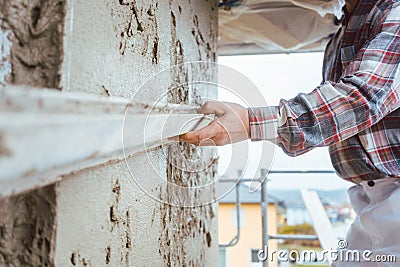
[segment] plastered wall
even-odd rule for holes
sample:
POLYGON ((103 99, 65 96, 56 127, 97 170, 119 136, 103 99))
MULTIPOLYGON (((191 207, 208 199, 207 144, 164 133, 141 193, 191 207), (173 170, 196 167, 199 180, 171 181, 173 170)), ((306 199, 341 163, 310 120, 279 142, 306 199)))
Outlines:
MULTIPOLYGON (((190 189, 212 183, 216 170, 216 161, 214 151, 181 144, 169 144, 149 151, 129 156, 127 161, 113 162, 66 175, 61 182, 29 192, 0 200, 0 266, 216 266, 218 243, 216 231, 216 204, 203 204, 211 201, 215 192, 213 186, 208 186, 206 190, 190 189)), ((195 104, 203 98, 216 97, 214 88, 189 85, 194 80, 215 80, 216 68, 207 64, 216 60, 217 16, 216 1, 196 0, 144 1, 122 0, 1 0, 0 5, 0 34, 2 62, 0 69, 0 83, 22 84, 97 95, 133 98, 137 101, 195 104), (172 65, 201 60, 207 62, 199 65, 181 65, 170 69, 172 65), (140 86, 160 72, 159 77, 143 90, 140 86)))
POLYGON ((0 70, 0 82, 5 83, 22 84, 53 88, 60 88, 60 67, 64 57, 63 46, 64 20, 66 11, 64 0, 47 1, 33 0, 34 1, 24 0, 10 1, 2 0, 0 3, 0 13, 2 52, 2 60, 3 66, 0 70))

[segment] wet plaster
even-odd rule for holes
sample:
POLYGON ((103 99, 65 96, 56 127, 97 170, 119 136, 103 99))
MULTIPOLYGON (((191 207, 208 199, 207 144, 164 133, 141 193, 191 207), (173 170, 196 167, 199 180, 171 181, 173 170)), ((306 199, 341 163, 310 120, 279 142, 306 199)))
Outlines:
MULTIPOLYGON (((131 97, 138 92, 141 85, 158 72, 169 66, 169 46, 168 42, 170 35, 163 22, 166 20, 165 10, 168 2, 151 0, 141 1, 114 0, 110 1, 102 0, 90 0, 88 1, 77 1, 68 3, 67 8, 69 14, 73 14, 73 18, 68 17, 69 26, 65 33, 66 45, 71 51, 66 57, 62 67, 63 73, 62 82, 64 91, 79 91, 97 95, 131 97), (91 22, 96 17, 96 23, 91 22)), ((160 85, 137 97, 139 99, 155 99, 166 90, 160 85)))
MULTIPOLYGON (((163 262, 159 254, 158 238, 161 231, 160 215, 161 204, 151 197, 150 193, 154 194, 160 190, 160 184, 151 184, 152 191, 147 193, 139 188, 128 169, 126 163, 122 161, 100 168, 93 168, 87 171, 64 178, 62 182, 57 184, 58 204, 59 202, 57 222, 58 226, 57 233, 57 240, 64 240, 56 245, 55 260, 56 266, 116 266, 163 266, 163 262)), ((153 177, 166 168, 165 163, 162 162, 158 151, 152 151, 147 154, 143 153, 133 156, 127 160, 132 173, 143 175, 135 178, 153 177), (148 168, 148 159, 155 164, 152 168, 148 168)))
POLYGON ((8 83, 19 84, 60 89, 61 64, 63 60, 63 33, 65 13, 65 0, 2 0, 0 3, 0 17, 1 39, 7 45, 3 47, 1 62, 3 66, 0 72, 0 83, 8 83))
MULTIPOLYGON (((215 194, 215 187, 213 183, 217 164, 213 149, 199 148, 185 143, 176 143, 168 146, 167 166, 166 170, 167 182, 166 187, 160 190, 160 197, 166 202, 161 207, 161 223, 163 230, 160 239, 160 254, 164 260, 164 266, 215 266, 217 261, 211 262, 210 250, 216 252, 218 245, 216 230, 216 205, 213 198, 215 194)), ((178 2, 170 1, 171 14, 170 18, 171 36, 170 60, 172 65, 178 65, 170 70, 173 81, 169 88, 168 95, 168 102, 178 104, 186 104, 197 105, 205 97, 216 97, 211 93, 194 87, 190 82, 197 81, 216 81, 216 69, 206 63, 215 61, 216 44, 216 25, 208 22, 216 23, 214 5, 198 5, 194 4, 184 5, 178 2), (206 62, 200 65, 182 64, 196 60, 206 62)))
MULTIPOLYGON (((175 89, 169 86, 192 80, 191 74, 185 69, 171 69, 171 75, 165 75, 152 87, 148 87, 144 92, 140 90, 142 85, 148 80, 174 65, 186 62, 199 61, 212 62, 216 60, 217 24, 217 11, 214 6, 216 1, 194 1, 190 3, 186 1, 158 1, 154 0, 138 1, 115 0, 111 1, 102 0, 98 1, 91 0, 87 1, 75 1, 74 4, 67 3, 68 14, 74 13, 72 22, 67 18, 68 24, 65 34, 65 45, 71 52, 66 55, 62 68, 62 84, 64 90, 86 92, 92 94, 118 96, 139 99, 156 100, 168 90, 175 89), (99 36, 101 36, 101 45, 99 45, 99 36), (94 16, 97 23, 92 22, 94 16)), ((194 90, 187 88, 178 88, 182 96, 191 102, 195 96, 194 90)), ((204 70, 199 76, 208 75, 208 70, 204 70)), ((173 96, 178 94, 173 93, 168 96, 172 102, 173 96)))
POLYGON ((19 195, 4 199, 0 199, 0 266, 54 266, 54 261, 56 229, 56 196, 53 184, 26 194, 19 195))
MULTIPOLYGON (((216 163, 213 151, 209 151, 184 144, 174 144, 131 156, 127 161, 114 162, 67 175, 57 184, 15 197, 0 200, 0 266, 6 265, 65 266, 217 266, 218 244, 216 229, 216 204, 201 205, 213 198, 215 189, 210 186, 205 193, 201 190, 190 190, 191 186, 204 185, 212 181, 215 175, 216 163), (187 167, 202 167, 200 172, 185 171, 187 167), (189 205, 194 207, 185 208, 173 206, 169 203, 189 205), (189 166, 181 159, 197 159, 189 166), (147 183, 147 192, 142 189, 139 183, 147 183), (183 190, 176 190, 175 184, 183 186, 183 190)), ((59 1, 41 0, 9 1, 5 0, 1 2, 1 38, 7 38, 12 44, 9 51, 5 49, 1 51, 6 62, 11 62, 9 74, 6 67, 0 73, 7 83, 20 83, 104 96, 134 97, 137 102, 151 102, 165 94, 164 102, 197 105, 202 98, 216 95, 215 91, 186 83, 197 80, 216 80, 216 70, 211 64, 215 59, 217 31, 217 18, 216 1, 187 1, 183 0, 155 1, 115 0, 59 1), (141 85, 151 77, 158 77, 156 85, 140 91, 141 85), (172 65, 200 60, 207 62, 201 66, 181 65, 170 69, 172 65), (161 76, 158 71, 165 70, 161 76)))
POLYGON ((160 253, 164 260, 164 266, 213 266, 215 263, 210 262, 210 251, 218 247, 218 243, 216 231, 216 205, 214 201, 215 191, 214 178, 216 174, 216 160, 213 156, 212 150, 208 150, 181 143, 168 146, 167 173, 168 184, 165 189, 160 191, 160 197, 166 202, 161 207, 161 223, 163 230, 160 239, 160 253), (175 155, 180 155, 191 162, 190 170, 184 170, 189 166, 183 166, 185 161, 175 155), (202 197, 202 191, 205 191, 206 197, 202 197))

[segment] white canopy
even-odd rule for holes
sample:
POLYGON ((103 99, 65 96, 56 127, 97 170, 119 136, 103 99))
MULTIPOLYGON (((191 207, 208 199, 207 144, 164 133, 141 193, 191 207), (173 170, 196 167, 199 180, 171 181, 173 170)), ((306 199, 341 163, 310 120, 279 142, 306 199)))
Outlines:
POLYGON ((344 0, 334 0, 330 1, 316 0, 237 0, 221 1, 219 12, 219 55, 227 55, 295 52, 304 51, 322 51, 331 35, 335 33, 339 27, 338 22, 342 15, 342 8, 344 4, 344 0))

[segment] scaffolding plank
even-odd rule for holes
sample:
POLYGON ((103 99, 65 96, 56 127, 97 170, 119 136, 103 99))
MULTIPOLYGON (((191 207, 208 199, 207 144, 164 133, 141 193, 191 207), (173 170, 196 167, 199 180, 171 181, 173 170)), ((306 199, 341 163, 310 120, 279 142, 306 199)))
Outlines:
POLYGON ((305 189, 301 190, 301 194, 307 209, 308 210, 316 232, 320 241, 321 245, 324 250, 330 251, 336 249, 337 245, 337 238, 334 233, 333 229, 328 217, 318 196, 316 192, 305 189))

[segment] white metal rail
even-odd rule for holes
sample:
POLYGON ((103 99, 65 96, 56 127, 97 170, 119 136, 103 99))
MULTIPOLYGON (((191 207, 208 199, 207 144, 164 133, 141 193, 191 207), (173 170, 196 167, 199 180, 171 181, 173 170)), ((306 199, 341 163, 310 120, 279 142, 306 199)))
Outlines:
MULTIPOLYGON (((240 213, 239 211, 241 202, 239 197, 239 187, 241 183, 258 181, 262 184, 260 188, 261 192, 260 205, 261 209, 262 241, 262 248, 267 247, 269 239, 296 240, 319 240, 319 237, 316 235, 284 235, 280 234, 274 235, 268 235, 268 208, 267 181, 268 183, 267 176, 270 174, 334 174, 335 172, 331 170, 272 170, 268 172, 266 169, 261 169, 261 176, 257 179, 240 178, 238 179, 224 179, 219 181, 225 183, 229 182, 231 183, 235 183, 236 197, 236 209, 237 233, 235 237, 227 244, 222 244, 218 246, 225 248, 236 245, 239 241, 240 237, 240 213)), ((268 267, 268 259, 262 262, 263 267, 268 267)), ((241 177, 240 173, 238 177, 241 177)))

